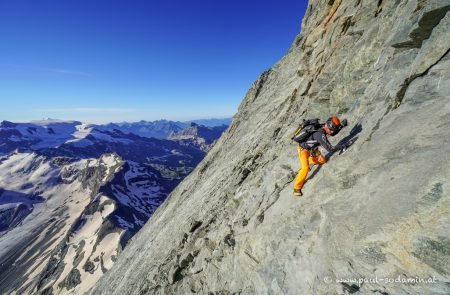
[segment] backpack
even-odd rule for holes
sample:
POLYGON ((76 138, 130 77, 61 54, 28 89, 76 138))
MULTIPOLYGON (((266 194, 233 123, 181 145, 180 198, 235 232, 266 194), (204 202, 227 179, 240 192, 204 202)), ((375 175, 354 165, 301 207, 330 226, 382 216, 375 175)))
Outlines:
POLYGON ((323 124, 319 123, 319 119, 309 119, 307 120, 303 119, 303 121, 297 129, 291 139, 300 144, 304 142, 308 139, 310 135, 321 128, 323 124))

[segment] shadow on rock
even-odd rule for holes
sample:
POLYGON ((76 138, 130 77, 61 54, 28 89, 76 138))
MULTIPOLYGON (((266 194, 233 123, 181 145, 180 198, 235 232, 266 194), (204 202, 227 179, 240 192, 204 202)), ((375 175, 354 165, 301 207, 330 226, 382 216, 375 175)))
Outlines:
POLYGON ((341 154, 345 152, 345 151, 355 143, 358 138, 356 135, 360 133, 362 130, 362 125, 359 123, 352 128, 352 129, 349 134, 341 140, 339 142, 337 145, 339 148, 338 150, 340 155, 341 154))
POLYGON ((31 213, 35 204, 44 202, 45 199, 41 196, 24 194, 24 193, 0 189, 0 234, 5 231, 13 228, 19 224, 24 220, 27 215, 31 213))
MULTIPOLYGON (((358 138, 356 135, 360 133, 362 130, 362 125, 358 122, 352 129, 349 134, 341 140, 340 140, 336 146, 336 150, 326 155, 327 160, 328 160, 338 151, 340 156, 342 154, 356 142, 358 138)), ((316 168, 310 175, 307 179, 307 181, 313 179, 318 172, 319 172, 322 166, 320 165, 315 165, 317 166, 316 168)))

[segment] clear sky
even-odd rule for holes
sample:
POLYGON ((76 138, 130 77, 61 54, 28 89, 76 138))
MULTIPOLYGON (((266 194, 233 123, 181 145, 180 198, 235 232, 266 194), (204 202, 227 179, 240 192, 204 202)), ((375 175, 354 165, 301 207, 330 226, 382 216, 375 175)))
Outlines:
POLYGON ((307 0, 282 0, 276 1, 250 0, 82 0, 0 0, 0 116, 0 120, 23 121, 46 118, 73 119, 90 122, 130 121, 164 119, 190 119, 233 116, 246 92, 258 76, 276 62, 286 53, 295 37, 300 31, 301 22, 307 5, 307 0))

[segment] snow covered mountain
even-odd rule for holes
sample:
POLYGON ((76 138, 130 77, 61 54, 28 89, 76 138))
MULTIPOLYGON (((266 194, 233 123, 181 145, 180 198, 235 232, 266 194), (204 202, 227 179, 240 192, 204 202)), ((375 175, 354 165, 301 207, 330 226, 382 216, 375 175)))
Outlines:
POLYGON ((0 123, 0 294, 8 294, 13 291, 18 294, 38 293, 43 294, 81 294, 88 290, 112 265, 128 241, 145 223, 151 215, 178 183, 192 171, 205 155, 205 151, 194 146, 183 145, 177 141, 143 137, 116 129, 86 124, 76 121, 45 120, 28 123, 15 123, 4 121, 0 123))

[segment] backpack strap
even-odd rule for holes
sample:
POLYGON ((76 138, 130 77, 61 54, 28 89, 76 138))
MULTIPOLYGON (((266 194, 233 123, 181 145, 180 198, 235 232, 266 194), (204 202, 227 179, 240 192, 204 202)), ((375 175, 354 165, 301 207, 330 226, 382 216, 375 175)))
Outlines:
POLYGON ((296 130, 294 134, 291 138, 291 140, 295 140, 294 139, 304 127, 305 125, 306 120, 304 118, 301 124, 300 122, 300 124, 296 130))

